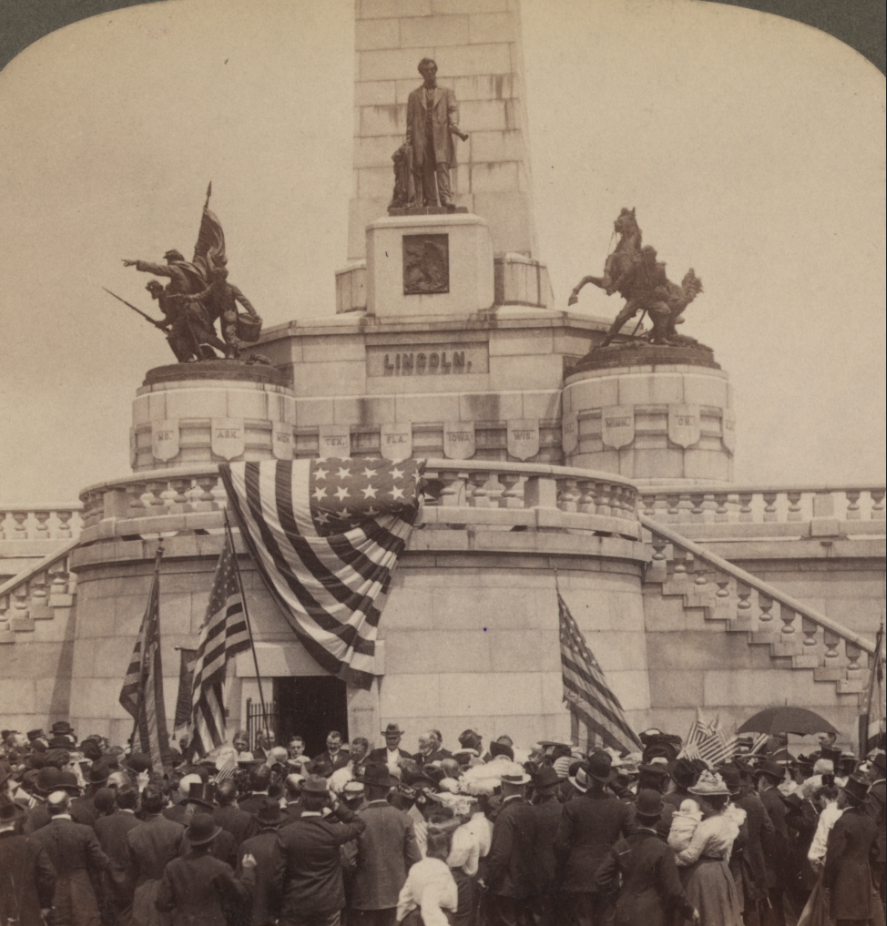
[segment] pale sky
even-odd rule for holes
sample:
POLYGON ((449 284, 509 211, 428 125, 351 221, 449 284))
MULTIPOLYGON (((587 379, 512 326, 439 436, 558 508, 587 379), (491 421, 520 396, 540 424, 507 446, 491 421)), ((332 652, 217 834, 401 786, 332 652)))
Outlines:
MULTIPOLYGON (((602 270, 614 218, 622 206, 635 206, 645 242, 655 245, 676 281, 693 265, 706 290, 687 310, 683 331, 710 345, 735 386, 737 420, 736 482, 874 484, 884 482, 885 274, 885 80, 880 71, 847 46, 809 27, 745 9, 684 0, 523 0, 524 42, 539 258, 549 264, 558 311, 578 278, 602 270)), ((270 325, 334 312, 334 271, 345 264, 352 139, 353 0, 171 0, 103 15, 68 27, 33 44, 0 72, 0 311, 4 326, 0 373, 0 505, 72 502, 85 485, 127 474, 131 402, 147 368, 173 361, 164 337, 101 291, 103 285, 149 310, 145 275, 122 268, 121 257, 157 259, 171 246, 191 255, 207 182, 213 180, 213 206, 226 231, 231 275, 270 325)), ((577 310, 612 317, 621 303, 587 287, 577 310)))

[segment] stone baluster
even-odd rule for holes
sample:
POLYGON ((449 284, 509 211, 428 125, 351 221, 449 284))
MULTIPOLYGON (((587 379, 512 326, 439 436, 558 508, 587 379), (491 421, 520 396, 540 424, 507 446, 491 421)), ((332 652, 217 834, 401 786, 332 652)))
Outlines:
POLYGON ((675 578, 686 578, 688 570, 687 563, 689 556, 687 551, 675 545, 673 553, 673 572, 675 578))
POLYGON ((643 506, 643 512, 646 517, 655 517, 656 494, 650 493, 641 493, 641 499, 643 506))
POLYGON ((781 632, 785 637, 796 633, 795 623, 797 618, 797 614, 794 610, 783 604, 780 605, 780 618, 783 624, 781 632))
POLYGON ((786 493, 789 504, 787 516, 787 521, 798 521, 802 520, 802 511, 801 504, 802 492, 797 490, 790 490, 786 493))
POLYGON ((146 491, 148 496, 146 507, 147 508, 146 515, 150 517, 162 515, 166 504, 164 497, 168 484, 164 481, 157 480, 146 483, 146 491))
POLYGON ((601 482, 596 482, 594 491, 595 493, 595 514, 602 516, 611 516, 611 509, 609 503, 609 484, 601 482))
POLYGON ((189 502, 188 493, 191 488, 191 478, 177 478, 169 480, 174 494, 171 504, 184 511, 189 502))
POLYGON ((695 491, 690 493, 691 513, 691 521, 699 522, 704 520, 704 513, 705 493, 695 491))
POLYGON ((23 620, 28 618, 28 593, 27 584, 22 581, 12 592, 12 606, 10 618, 13 622, 17 620, 23 620))
POLYGON ((9 615, 9 595, 5 595, 0 597, 0 632, 8 631, 9 627, 8 621, 9 615))
POLYGON ((524 509, 524 498, 523 487, 520 483, 522 477, 514 473, 507 473, 498 475, 498 481, 503 485, 504 490, 499 500, 500 507, 508 509, 524 509))
POLYGON ((668 493, 666 497, 667 505, 667 520, 671 522, 677 522, 679 519, 679 510, 681 498, 680 493, 668 493))
POLYGON ((612 484, 610 487, 610 500, 611 516, 619 518, 625 517, 624 504, 624 494, 623 487, 619 484, 612 484))
POLYGON ((738 497, 740 506, 739 519, 740 522, 752 522, 754 518, 752 506, 753 498, 753 493, 749 492, 739 492, 738 497))
POLYGON ((558 481, 558 507, 561 511, 568 512, 576 512, 578 509, 578 503, 581 496, 578 490, 577 478, 565 478, 558 481))
POLYGON ((823 637, 825 648, 824 659, 827 667, 836 665, 839 658, 839 648, 842 638, 836 633, 828 628, 824 628, 823 637))
POLYGON ((41 540, 45 540, 50 539, 49 523, 50 511, 35 511, 36 529, 36 539, 41 540))
POLYGON ((578 510, 583 513, 594 515, 596 509, 595 500, 595 486, 593 480, 579 480, 578 485, 580 496, 578 503, 578 510))
POLYGON ((440 480, 443 484, 443 489, 440 498, 440 505, 443 507, 459 507, 463 495, 467 474, 457 472, 449 470, 444 470, 439 475, 440 480))
POLYGON ((730 595, 729 589, 730 581, 730 575, 723 572, 718 572, 716 575, 715 581, 718 588, 716 595, 717 598, 722 600, 729 599, 730 595))
POLYGON ((28 591, 32 606, 37 614, 48 605, 48 599, 47 576, 45 572, 41 572, 33 576, 28 584, 28 591))
POLYGON ((863 656, 862 648, 848 640, 845 643, 845 652, 848 659, 847 674, 847 678, 852 681, 860 678, 864 669, 860 664, 861 657, 863 656))
POLYGON ((774 522, 778 520, 777 504, 778 492, 769 490, 762 493, 765 504, 763 515, 763 522, 774 522))
POLYGON ((884 499, 886 494, 884 489, 872 489, 870 493, 872 504, 871 512, 870 516, 872 520, 885 520, 885 510, 884 499))
POLYGON ((146 494, 146 482, 139 481, 130 483, 128 487, 128 494, 130 498, 130 507, 132 510, 132 517, 141 517, 145 515, 149 506, 144 497, 146 494))
MULTIPOLYGON (((212 511, 216 509, 216 503, 213 491, 216 485, 218 477, 210 474, 198 476, 195 480, 197 487, 197 498, 191 503, 193 511, 212 511)), ((430 474, 426 474, 429 478, 433 478, 430 474)))
POLYGON ((632 520, 636 520, 637 510, 639 501, 637 490, 631 486, 622 486, 622 496, 624 517, 632 520))
POLYGON ((819 625, 807 617, 802 615, 801 627, 804 637, 803 646, 807 648, 817 647, 817 636, 819 629, 819 625))
POLYGON ((487 483, 490 478, 489 472, 485 471, 477 472, 476 470, 468 475, 469 482, 471 489, 466 486, 467 492, 470 492, 468 499, 469 506, 477 508, 487 508, 491 507, 491 503, 490 494, 486 487, 487 483))
POLYGON ((28 535, 27 523, 28 511, 13 511, 12 515, 15 523, 14 534, 14 539, 18 541, 26 540, 28 535))
POLYGON ((695 563, 695 579, 694 584, 698 591, 705 592, 708 584, 707 578, 708 568, 707 562, 700 556, 695 563))
POLYGON ((861 491, 857 489, 850 489, 845 492, 846 498, 848 503, 845 516, 847 520, 857 520, 861 519, 861 512, 859 502, 861 491))
POLYGON ((73 515, 73 510, 60 510, 56 512, 59 524, 58 532, 60 538, 72 538, 72 529, 71 522, 73 515))
POLYGON ((761 592, 758 597, 759 605, 761 612, 758 618, 759 625, 763 625, 765 629, 769 629, 773 621, 773 616, 772 612, 774 605, 774 600, 761 592))
POLYGON ((7 539, 5 525, 6 517, 8 513, 4 511, 0 511, 0 541, 7 539))
POLYGON ((750 613, 752 606, 750 601, 752 590, 750 586, 738 579, 736 584, 738 601, 737 604, 737 618, 746 620, 750 618, 750 613))
POLYGON ((647 581, 657 583, 663 583, 667 580, 668 574, 668 564, 665 551, 668 545, 668 541, 659 535, 653 533, 651 537, 651 544, 653 548, 653 552, 650 563, 647 568, 645 577, 647 581))
POLYGON ((49 567, 48 573, 51 580, 50 585, 50 598, 68 593, 68 581, 69 573, 67 567, 67 560, 62 560, 49 567))
POLYGON ((505 489, 504 485, 500 481, 498 475, 491 474, 487 483, 487 490, 490 501, 490 507, 497 508, 502 507, 501 502, 505 489))
POLYGON ((726 492, 715 492, 713 496, 715 505, 715 523, 725 523, 729 521, 729 510, 728 506, 729 494, 726 492))

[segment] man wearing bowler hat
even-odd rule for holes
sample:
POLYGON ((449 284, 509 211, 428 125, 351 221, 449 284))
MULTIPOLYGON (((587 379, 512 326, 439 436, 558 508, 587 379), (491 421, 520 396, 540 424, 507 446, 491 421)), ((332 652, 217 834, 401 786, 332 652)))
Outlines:
POLYGON ((244 859, 250 856, 255 859, 255 883, 252 893, 248 926, 273 926, 279 918, 281 897, 280 887, 273 878, 277 857, 277 841, 279 828, 290 821, 287 814, 283 812, 275 799, 267 797, 254 816, 260 831, 243 842, 238 851, 237 875, 241 877, 244 870, 244 859))
POLYGON ((15 832, 25 813, 24 808, 5 796, 0 798, 0 923, 16 922, 20 926, 43 926, 50 916, 56 881, 55 872, 45 849, 15 832))
MULTIPOLYGON (((186 809, 183 823, 188 828, 195 815, 199 813, 206 813, 212 816, 215 810, 214 801, 214 784, 201 782, 191 784, 184 802, 186 809)), ((233 869, 237 862, 237 843, 234 835, 223 827, 213 839, 209 849, 211 855, 229 865, 233 869)), ((188 830, 187 828, 182 841, 181 855, 186 857, 190 849, 188 830)))
POLYGON ((885 771, 887 771, 887 757, 884 752, 880 750, 870 762, 869 776, 871 783, 868 792, 868 810, 875 820, 879 830, 877 839, 878 855, 875 870, 882 906, 887 896, 887 838, 885 808, 887 801, 887 787, 885 787, 885 771))
POLYGON ((605 889, 617 883, 621 875, 622 886, 616 905, 616 926, 668 926, 675 922, 675 914, 698 925, 700 919, 699 913, 689 901, 682 887, 673 851, 658 836, 657 825, 667 806, 658 790, 644 789, 638 793, 636 808, 637 833, 615 843, 608 852, 596 875, 597 883, 605 889))
POLYGON ((787 887, 790 839, 786 821, 787 809, 778 787, 785 780, 785 767, 768 758, 755 772, 759 797, 774 827, 772 834, 765 835, 764 846, 767 898, 761 908, 761 926, 785 926, 783 896, 787 887))
POLYGON ((545 765, 540 768, 534 778, 535 794, 532 808, 532 862, 533 890, 528 905, 529 920, 532 926, 556 926, 555 892, 557 871, 557 863, 554 851, 554 844, 563 806, 558 799, 559 776, 552 766, 545 765))
POLYGON ((564 805, 555 842, 555 851, 560 871, 559 884, 563 906, 561 920, 562 926, 595 926, 604 914, 605 896, 599 889, 596 880, 597 872, 611 846, 621 837, 632 836, 636 828, 631 822, 631 811, 628 805, 618 800, 607 787, 617 776, 618 772, 612 768, 612 758, 609 753, 598 751, 591 755, 569 780, 579 794, 564 805))
POLYGON ((357 841, 356 865, 351 884, 351 901, 348 926, 394 926, 399 895, 411 866, 422 859, 411 818, 404 812, 393 807, 387 800, 388 794, 399 782, 389 774, 388 767, 380 763, 369 763, 358 780, 364 785, 367 804, 358 814, 366 826, 357 841))
POLYGON ((399 747, 404 731, 400 729, 398 723, 389 723, 382 732, 386 745, 382 747, 372 750, 369 754, 367 762, 382 763, 388 767, 389 772, 394 773, 399 767, 400 761, 412 759, 411 755, 399 747))
POLYGON ((34 796, 35 804, 27 811, 27 815, 22 823, 21 828, 23 835, 29 836, 50 822, 50 816, 46 803, 49 794, 59 789, 62 772, 53 766, 45 766, 37 772, 34 788, 34 796))
POLYGON ((311 773, 302 784, 302 813, 300 819, 282 828, 278 837, 278 858, 275 867, 275 881, 282 886, 282 900, 279 926, 340 926, 345 899, 340 847, 360 836, 366 828, 366 822, 337 801, 324 777, 311 773))
POLYGON ((170 914, 172 926, 227 926, 228 920, 240 906, 248 901, 255 881, 256 860, 248 854, 241 860, 242 878, 236 878, 230 866, 212 855, 212 844, 224 830, 215 824, 210 813, 196 813, 185 832, 190 847, 186 856, 172 860, 165 867, 156 899, 156 907, 159 912, 170 914))
POLYGON ((877 855, 876 841, 878 833, 877 825, 866 809, 868 783, 852 776, 841 789, 841 803, 845 804, 844 812, 829 834, 822 884, 830 893, 830 914, 839 926, 869 923, 875 912, 875 904, 879 902, 873 886, 871 865, 877 855))

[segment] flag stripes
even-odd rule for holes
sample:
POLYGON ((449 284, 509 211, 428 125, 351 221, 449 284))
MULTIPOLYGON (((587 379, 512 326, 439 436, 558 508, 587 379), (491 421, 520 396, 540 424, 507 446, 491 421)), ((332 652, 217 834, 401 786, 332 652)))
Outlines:
POLYGON ((415 460, 395 462, 379 459, 333 458, 317 460, 275 461, 237 463, 221 467, 222 478, 246 544, 267 585, 303 646, 322 668, 361 687, 368 688, 373 678, 377 629, 381 614, 375 602, 387 589, 418 512, 418 483, 421 464, 415 460))
POLYGON ((697 716, 691 727, 680 755, 692 759, 701 759, 713 768, 731 761, 737 751, 738 740, 736 736, 728 737, 721 727, 719 717, 708 723, 703 722, 701 711, 697 710, 697 716))
POLYGON ((134 719, 133 748, 149 756, 154 770, 162 773, 164 759, 169 753, 169 746, 165 710, 159 617, 159 567, 162 553, 158 551, 147 605, 123 684, 119 698, 120 703, 134 719))
POLYGON ((595 745, 599 739, 603 745, 625 752, 641 748, 638 738, 625 719, 621 703, 609 687, 600 666, 592 653, 559 591, 557 597, 559 616, 560 644, 564 698, 575 721, 588 732, 589 746, 595 745))
POLYGON ((202 756, 225 741, 224 685, 228 660, 250 648, 250 640, 239 583, 237 579, 235 555, 227 532, 216 569, 196 654, 191 695, 192 730, 191 750, 202 756))

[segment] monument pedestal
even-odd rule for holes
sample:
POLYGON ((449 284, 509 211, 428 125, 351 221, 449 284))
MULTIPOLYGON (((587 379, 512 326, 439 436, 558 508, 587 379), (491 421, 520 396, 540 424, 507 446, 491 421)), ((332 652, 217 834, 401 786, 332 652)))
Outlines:
POLYGON ((563 393, 563 445, 566 465, 615 473, 643 484, 728 483, 732 481, 735 421, 728 375, 715 363, 710 351, 683 347, 647 346, 636 349, 598 351, 583 360, 567 377, 563 393))
POLYGON ((378 316, 463 315, 491 308, 494 302, 494 270, 492 246, 487 222, 478 216, 464 213, 452 213, 445 215, 403 215, 380 219, 367 225, 367 313, 378 316))
POLYGON ((206 463, 218 463, 238 460, 289 459, 293 458, 293 431, 295 423, 295 398, 284 374, 269 366, 228 360, 168 365, 149 370, 133 404, 133 425, 130 432, 131 466, 135 472, 206 463))

